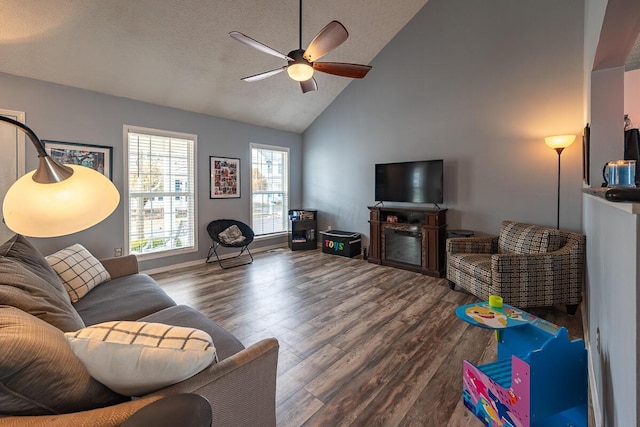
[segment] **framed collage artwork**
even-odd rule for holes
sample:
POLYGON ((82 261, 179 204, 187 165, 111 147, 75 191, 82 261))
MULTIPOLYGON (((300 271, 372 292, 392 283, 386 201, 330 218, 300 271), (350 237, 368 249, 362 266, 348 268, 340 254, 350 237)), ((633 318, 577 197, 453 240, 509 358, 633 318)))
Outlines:
POLYGON ((210 156, 210 199, 231 198, 240 198, 240 158, 231 158, 210 156))

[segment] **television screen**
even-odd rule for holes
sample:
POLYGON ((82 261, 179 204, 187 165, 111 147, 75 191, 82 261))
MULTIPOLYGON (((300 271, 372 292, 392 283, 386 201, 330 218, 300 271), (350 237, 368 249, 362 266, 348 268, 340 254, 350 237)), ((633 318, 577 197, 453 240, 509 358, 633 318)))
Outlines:
POLYGON ((443 160, 430 160, 424 161, 381 164, 375 164, 375 201, 383 201, 419 203, 443 203, 443 160))

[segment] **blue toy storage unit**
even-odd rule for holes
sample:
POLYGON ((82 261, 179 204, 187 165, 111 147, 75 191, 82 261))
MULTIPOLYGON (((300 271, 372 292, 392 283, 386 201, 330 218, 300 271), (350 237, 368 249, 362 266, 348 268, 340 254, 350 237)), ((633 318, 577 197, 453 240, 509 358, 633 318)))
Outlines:
POLYGON ((499 426, 528 427, 587 427, 587 384, 588 380, 587 363, 587 352, 583 340, 569 340, 567 328, 558 326, 508 305, 498 308, 491 306, 486 302, 459 307, 456 311, 458 317, 476 326, 496 330, 497 344, 497 361, 477 367, 465 359, 463 363, 463 397, 465 406, 488 427, 499 426))

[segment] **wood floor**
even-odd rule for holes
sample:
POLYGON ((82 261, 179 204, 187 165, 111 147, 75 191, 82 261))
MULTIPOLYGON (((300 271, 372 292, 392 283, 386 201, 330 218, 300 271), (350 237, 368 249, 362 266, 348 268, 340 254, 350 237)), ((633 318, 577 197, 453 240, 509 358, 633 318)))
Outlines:
MULTIPOLYGON (((210 264, 153 275, 163 288, 179 303, 193 306, 231 332, 247 346, 265 337, 276 337, 280 344, 277 386, 277 426, 483 426, 462 404, 461 393, 462 386, 461 371, 463 358, 479 364, 495 359, 495 341, 491 332, 470 326, 456 318, 454 310, 457 306, 476 301, 475 297, 462 291, 450 291, 445 280, 338 256, 324 254, 317 250, 292 252, 284 248, 256 255, 254 264, 225 270, 210 264)), ((581 314, 569 318, 562 307, 530 310, 533 314, 568 328, 572 337, 582 338, 581 314)))

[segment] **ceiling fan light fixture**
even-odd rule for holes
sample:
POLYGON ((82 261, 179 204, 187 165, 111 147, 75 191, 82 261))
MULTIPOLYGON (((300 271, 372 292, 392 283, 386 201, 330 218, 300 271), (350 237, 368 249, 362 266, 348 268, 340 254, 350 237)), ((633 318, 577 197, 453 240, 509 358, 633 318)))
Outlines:
POLYGON ((231 37, 244 44, 262 52, 287 60, 288 64, 280 68, 243 78, 242 80, 248 82, 258 81, 282 72, 286 67, 288 76, 293 80, 299 82, 303 93, 317 91, 317 83, 313 76, 315 70, 325 73, 350 78, 363 78, 372 67, 367 65, 332 62, 316 62, 321 58, 346 41, 348 37, 348 33, 344 25, 337 21, 332 21, 321 30, 313 39, 306 49, 302 49, 302 0, 300 0, 299 15, 299 48, 285 55, 237 31, 233 31, 229 33, 231 37))
POLYGON ((287 73, 293 80, 301 82, 302 81, 306 81, 312 78, 314 70, 309 64, 305 63, 297 62, 299 63, 293 63, 287 67, 287 73))

